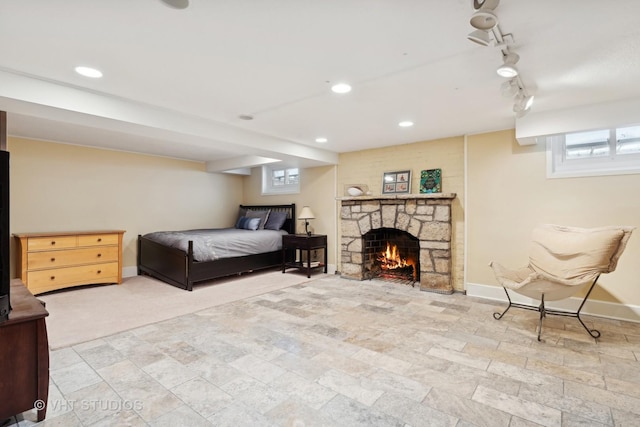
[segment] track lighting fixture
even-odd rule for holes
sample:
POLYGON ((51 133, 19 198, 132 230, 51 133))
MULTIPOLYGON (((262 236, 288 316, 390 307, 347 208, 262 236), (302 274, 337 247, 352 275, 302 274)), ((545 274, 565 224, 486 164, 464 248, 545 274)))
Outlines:
POLYGON ((499 4, 500 0, 473 0, 473 6, 475 10, 494 10, 499 4))
POLYGON ((490 30, 495 27, 498 23, 497 17, 492 11, 478 10, 473 15, 470 20, 471 26, 477 29, 486 31, 490 30))
POLYGON ((503 59, 503 64, 498 67, 496 71, 502 77, 509 79, 501 85, 501 92, 504 97, 515 97, 515 102, 513 110, 517 117, 521 117, 529 111, 533 102, 533 97, 526 89, 520 77, 516 64, 519 60, 519 55, 510 49, 514 42, 512 34, 502 34, 498 23, 498 19, 495 10, 500 0, 472 0, 474 11, 470 19, 470 24, 475 30, 468 34, 467 39, 482 46, 490 46, 493 39, 494 45, 500 49, 503 59))
POLYGON ((514 78, 509 80, 502 83, 501 88, 501 92, 504 97, 514 97, 520 90, 517 80, 514 78))
POLYGON ((498 19, 493 10, 499 5, 499 0, 473 0, 473 6, 475 11, 470 20, 471 26, 479 30, 488 31, 496 27, 498 23, 498 19))
POLYGON ((476 30, 472 32, 466 37, 470 40, 483 46, 488 46, 491 42, 491 40, 488 32, 483 30, 476 30))
POLYGON ((512 52, 508 52, 504 57, 504 63, 498 67, 497 72, 501 77, 512 78, 518 75, 518 71, 515 65, 519 59, 519 55, 512 52))
POLYGON ((516 98, 515 103, 513 107, 514 112, 518 118, 523 117, 530 109, 533 103, 534 96, 530 95, 525 95, 524 93, 520 93, 516 98))

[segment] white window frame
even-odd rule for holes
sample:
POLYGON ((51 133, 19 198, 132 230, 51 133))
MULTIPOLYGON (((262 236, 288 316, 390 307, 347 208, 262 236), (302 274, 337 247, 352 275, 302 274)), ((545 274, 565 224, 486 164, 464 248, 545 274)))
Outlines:
POLYGON ((640 174, 640 154, 616 154, 616 127, 609 130, 609 154, 605 156, 570 159, 566 159, 565 134, 546 136, 547 178, 562 178, 596 176, 634 174, 640 174))
POLYGON ((293 166, 281 164, 273 164, 271 165, 266 165, 262 166, 262 195, 294 194, 300 194, 301 169, 300 168, 293 166), (277 186, 273 185, 273 177, 276 172, 282 171, 285 175, 285 181, 288 181, 288 177, 292 170, 297 170, 298 174, 298 180, 294 183, 285 182, 285 184, 277 186))

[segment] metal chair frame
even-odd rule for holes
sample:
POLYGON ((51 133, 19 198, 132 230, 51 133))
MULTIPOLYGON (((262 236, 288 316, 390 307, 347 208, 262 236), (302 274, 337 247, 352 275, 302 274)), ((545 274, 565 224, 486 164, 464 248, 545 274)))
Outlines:
POLYGON ((580 316, 580 313, 592 291, 599 277, 599 274, 594 280, 576 312, 561 310, 548 309, 545 307, 544 294, 542 292, 540 305, 536 307, 531 305, 513 302, 510 297, 507 288, 503 287, 507 296, 509 304, 505 310, 501 313, 495 312, 493 314, 494 319, 499 320, 504 316, 511 307, 513 307, 535 311, 540 313, 538 328, 538 334, 537 339, 541 342, 542 322, 547 314, 568 317, 576 317, 587 332, 596 340, 602 335, 597 329, 589 329, 585 324, 580 316))

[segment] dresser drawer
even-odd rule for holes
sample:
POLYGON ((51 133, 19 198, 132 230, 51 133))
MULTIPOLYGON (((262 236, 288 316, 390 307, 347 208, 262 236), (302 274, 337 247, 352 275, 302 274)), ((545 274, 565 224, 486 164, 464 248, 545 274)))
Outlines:
POLYGON ((118 261, 119 251, 118 246, 106 246, 103 247, 71 249, 52 251, 31 252, 27 254, 27 267, 29 271, 70 266, 118 261))
POLYGON ((78 284, 109 283, 116 283, 118 280, 118 262, 107 263, 70 267, 47 270, 33 271, 28 271, 28 277, 29 289, 36 293, 40 293, 48 291, 78 284))
POLYGON ((77 238, 74 234, 74 236, 60 236, 46 237, 30 238, 28 239, 27 250, 30 251, 46 250, 59 249, 72 248, 76 247, 77 243, 77 238))
POLYGON ((112 245, 118 245, 119 236, 116 234, 93 234, 89 235, 77 235, 79 247, 89 246, 112 245))

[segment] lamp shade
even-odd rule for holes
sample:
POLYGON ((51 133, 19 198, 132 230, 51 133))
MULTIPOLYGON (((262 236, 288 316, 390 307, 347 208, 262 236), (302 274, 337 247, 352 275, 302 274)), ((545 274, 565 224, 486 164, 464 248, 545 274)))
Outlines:
POLYGON ((311 209, 307 206, 304 206, 298 216, 298 219, 304 220, 309 219, 315 219, 315 215, 311 209))

